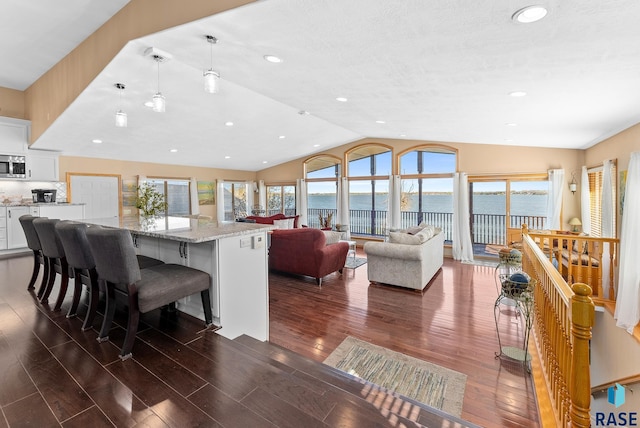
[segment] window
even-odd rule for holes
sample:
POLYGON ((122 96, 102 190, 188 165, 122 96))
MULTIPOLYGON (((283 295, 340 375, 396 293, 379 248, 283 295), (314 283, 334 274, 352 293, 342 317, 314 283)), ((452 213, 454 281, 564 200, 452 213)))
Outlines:
POLYGON ((335 223, 337 208, 337 192, 338 180, 341 175, 341 163, 338 158, 328 155, 320 155, 307 160, 304 165, 307 188, 307 198, 308 204, 307 221, 309 227, 320 227, 320 223, 319 216, 326 217, 331 214, 335 223))
POLYGON ((387 223, 389 188, 389 176, 392 170, 392 152, 390 148, 379 145, 366 145, 357 147, 347 153, 349 185, 350 230, 352 234, 380 236, 384 235, 387 227, 387 223))
POLYGON ((190 180, 156 178, 149 178, 145 181, 159 192, 164 195, 167 208, 166 211, 166 215, 187 215, 191 214, 190 197, 190 180))
POLYGON ((404 228, 416 225, 423 221, 441 228, 445 234, 445 239, 450 241, 452 237, 453 205, 453 180, 457 167, 457 155, 455 149, 437 146, 425 146, 410 151, 400 156, 401 189, 401 226, 404 228))
POLYGON ((247 216, 247 184, 244 182, 223 182, 224 200, 224 221, 233 221, 237 218, 247 216))
MULTIPOLYGON (((602 237, 602 204, 604 171, 602 167, 588 169, 589 202, 590 208, 590 215, 591 225, 590 236, 598 237, 602 237)), ((616 200, 616 182, 617 170, 616 165, 614 162, 611 168, 612 203, 616 200)), ((615 223, 616 217, 614 213, 613 218, 613 230, 615 235, 616 228, 615 223)), ((615 213, 615 204, 610 212, 615 213)))
POLYGON ((278 213, 282 213, 288 216, 291 216, 295 215, 296 205, 296 190, 294 185, 266 185, 267 199, 267 215, 270 216, 278 213))

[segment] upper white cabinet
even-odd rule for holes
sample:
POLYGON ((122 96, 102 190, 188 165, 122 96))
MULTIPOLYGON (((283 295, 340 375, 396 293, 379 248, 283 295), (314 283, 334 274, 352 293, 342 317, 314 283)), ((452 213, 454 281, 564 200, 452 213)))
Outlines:
POLYGON ((28 180, 39 181, 59 181, 58 158, 59 154, 55 152, 40 150, 28 150, 27 161, 27 171, 26 175, 28 180))
POLYGON ((13 155, 15 154, 26 155, 30 132, 30 121, 5 117, 0 117, 0 153, 13 155))

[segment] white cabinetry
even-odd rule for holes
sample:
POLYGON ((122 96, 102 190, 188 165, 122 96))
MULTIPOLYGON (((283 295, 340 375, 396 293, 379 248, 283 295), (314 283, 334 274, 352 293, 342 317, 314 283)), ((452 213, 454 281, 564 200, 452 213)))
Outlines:
POLYGON ((6 216, 7 212, 6 207, 0 207, 0 250, 6 250, 7 248, 6 216))
POLYGON ((0 153, 5 154, 16 154, 23 155, 26 153, 30 130, 30 122, 25 120, 9 118, 7 117, 0 117, 0 153))
POLYGON ((29 214, 29 207, 23 206, 17 207, 6 207, 7 215, 6 227, 7 237, 7 248, 10 249, 26 248, 27 244, 26 237, 18 218, 23 215, 29 214))
POLYGON ((27 163, 27 179, 35 181, 59 181, 58 164, 58 153, 39 150, 28 150, 27 163))

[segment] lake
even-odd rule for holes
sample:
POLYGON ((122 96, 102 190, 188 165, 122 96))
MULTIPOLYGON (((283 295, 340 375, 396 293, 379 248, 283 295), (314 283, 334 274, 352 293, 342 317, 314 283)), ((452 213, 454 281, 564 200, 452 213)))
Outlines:
MULTIPOLYGON (((511 194, 511 216, 518 216, 525 215, 532 216, 546 216, 547 194, 511 194)), ((472 213, 477 214, 505 214, 506 208, 506 201, 505 194, 474 194, 473 199, 472 213)), ((453 213, 453 194, 442 194, 430 194, 422 196, 423 212, 453 213)), ((308 209, 321 208, 327 209, 336 208, 335 194, 308 194, 308 209)), ((350 210, 371 210, 371 194, 355 194, 350 196, 350 210)), ((418 211, 418 194, 410 194, 406 205, 402 211, 418 211)), ((387 211, 387 194, 376 194, 375 210, 387 211)))

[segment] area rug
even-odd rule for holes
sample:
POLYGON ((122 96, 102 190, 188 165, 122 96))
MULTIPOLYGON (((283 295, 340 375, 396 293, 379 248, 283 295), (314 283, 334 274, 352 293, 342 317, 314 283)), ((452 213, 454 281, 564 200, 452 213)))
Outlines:
POLYGON ((427 362, 348 336, 327 358, 324 363, 328 365, 417 401, 459 417, 462 412, 462 407, 467 375, 427 362))
POLYGON ((367 263, 367 259, 365 258, 359 258, 347 257, 344 267, 354 269, 367 263))

